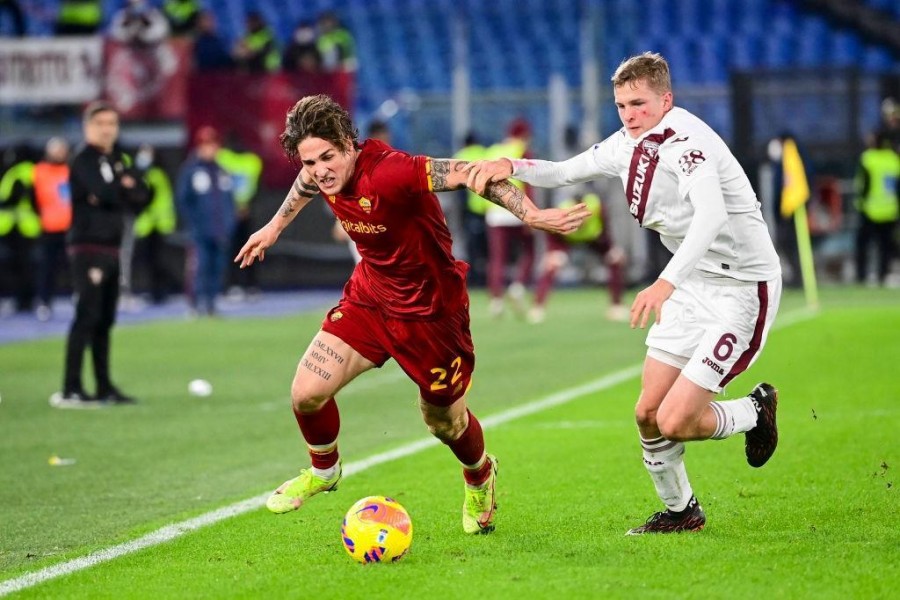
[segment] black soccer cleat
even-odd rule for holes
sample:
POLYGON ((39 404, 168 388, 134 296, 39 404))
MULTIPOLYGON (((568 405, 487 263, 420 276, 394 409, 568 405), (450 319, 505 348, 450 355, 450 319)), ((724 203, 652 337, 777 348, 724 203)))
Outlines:
POLYGON ((98 399, 109 404, 122 405, 130 405, 135 404, 138 402, 136 398, 126 395, 117 388, 112 386, 103 393, 98 393, 98 399))
POLYGON ((707 520, 697 498, 693 495, 684 511, 676 512, 669 510, 654 513, 643 525, 629 530, 625 535, 640 535, 654 533, 677 533, 687 531, 701 531, 704 527, 707 520))
POLYGON ((758 416, 756 426, 745 433, 745 454, 749 465, 757 468, 763 466, 774 453, 778 442, 778 433, 776 421, 777 399, 777 389, 767 383, 759 383, 749 395, 756 408, 758 416))

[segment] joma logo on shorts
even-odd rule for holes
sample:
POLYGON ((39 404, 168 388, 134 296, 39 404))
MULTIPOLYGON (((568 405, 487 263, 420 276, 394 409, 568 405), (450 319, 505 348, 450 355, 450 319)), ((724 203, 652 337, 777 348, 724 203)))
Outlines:
POLYGON ((724 375, 724 369, 718 364, 707 357, 703 359, 702 364, 708 365, 714 371, 721 375, 724 375))

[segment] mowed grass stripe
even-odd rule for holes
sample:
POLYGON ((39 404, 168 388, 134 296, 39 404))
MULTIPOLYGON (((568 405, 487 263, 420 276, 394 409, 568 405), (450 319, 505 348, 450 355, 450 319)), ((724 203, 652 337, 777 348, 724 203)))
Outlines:
MULTIPOLYGON (((0 583, 0 597, 27 589, 46 581, 77 572, 140 550, 165 543, 191 532, 263 507, 269 492, 253 497, 181 522, 168 525, 135 540, 116 545, 84 556, 38 570, 0 583)), ((580 385, 565 389, 536 400, 485 417, 481 420, 483 428, 490 428, 562 405, 584 396, 611 388, 640 375, 642 364, 636 364, 580 385)), ((430 436, 348 464, 344 468, 345 477, 362 472, 380 465, 413 455, 440 444, 437 439, 430 436)), ((775 329, 785 327, 816 317, 816 312, 804 309, 783 315, 783 324, 776 322, 775 329)))

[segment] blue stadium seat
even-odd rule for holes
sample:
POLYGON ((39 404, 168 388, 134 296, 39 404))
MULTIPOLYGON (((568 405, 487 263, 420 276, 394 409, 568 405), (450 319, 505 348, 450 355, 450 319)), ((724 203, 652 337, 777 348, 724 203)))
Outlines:
POLYGON ((778 33, 777 29, 770 34, 762 39, 762 47, 761 66, 772 68, 782 68, 790 66, 793 62, 794 50, 793 38, 783 33, 778 33))
POLYGON ((762 36, 750 33, 736 37, 728 41, 729 53, 729 67, 733 70, 749 70, 758 67, 762 50, 762 36))
POLYGON ((846 30, 842 30, 832 34, 830 41, 831 50, 829 63, 834 66, 852 66, 857 65, 862 57, 862 45, 857 35, 846 30))
POLYGON ((894 59, 890 51, 882 47, 866 46, 863 51, 863 56, 862 65, 864 69, 871 71, 885 71, 897 68, 897 63, 894 59))

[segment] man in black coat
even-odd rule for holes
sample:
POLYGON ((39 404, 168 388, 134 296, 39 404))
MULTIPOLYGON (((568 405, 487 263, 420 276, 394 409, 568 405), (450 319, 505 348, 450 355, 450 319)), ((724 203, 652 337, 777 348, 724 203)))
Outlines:
POLYGON ((62 392, 52 396, 49 403, 58 408, 93 408, 115 404, 135 403, 135 399, 122 393, 111 381, 109 373, 110 332, 115 320, 119 291, 120 262, 119 255, 126 213, 137 213, 147 205, 151 198, 149 188, 132 166, 129 157, 115 146, 119 131, 118 113, 108 104, 99 100, 88 105, 83 114, 85 143, 71 161, 70 178, 73 218, 67 241, 76 296, 76 311, 67 339, 65 373, 62 392), (90 396, 83 388, 81 375, 84 351, 91 348, 97 395, 90 396))

